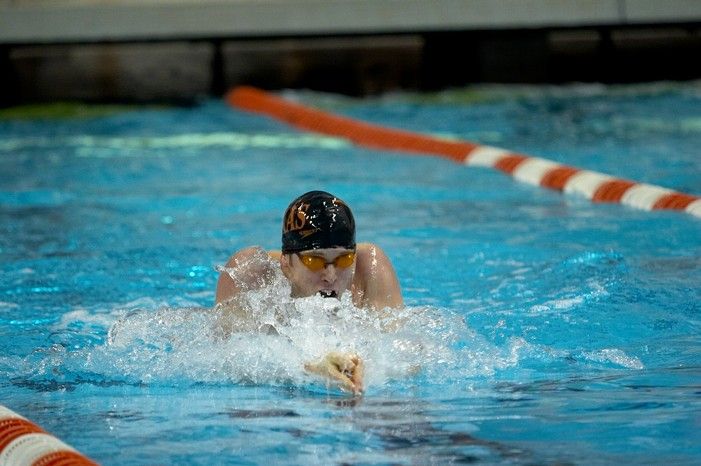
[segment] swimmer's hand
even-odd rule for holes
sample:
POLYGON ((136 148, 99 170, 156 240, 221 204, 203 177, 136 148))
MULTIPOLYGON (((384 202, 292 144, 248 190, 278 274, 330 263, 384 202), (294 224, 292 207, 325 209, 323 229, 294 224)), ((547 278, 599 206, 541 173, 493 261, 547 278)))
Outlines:
POLYGON ((349 391, 355 395, 362 394, 364 388, 363 386, 364 364, 361 358, 356 354, 350 353, 330 352, 319 361, 312 363, 306 363, 304 367, 306 371, 325 377, 331 381, 337 383, 344 391, 349 391))

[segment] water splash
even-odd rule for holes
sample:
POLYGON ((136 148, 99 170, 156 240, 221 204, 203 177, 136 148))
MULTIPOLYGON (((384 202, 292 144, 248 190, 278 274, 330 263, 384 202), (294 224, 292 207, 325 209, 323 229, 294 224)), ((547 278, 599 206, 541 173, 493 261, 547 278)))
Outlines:
POLYGON ((144 299, 104 312, 86 309, 75 309, 63 315, 52 333, 53 346, 38 349, 28 356, 0 361, 0 369, 18 383, 45 390, 70 388, 80 383, 185 386, 204 384, 260 384, 318 390, 336 389, 304 371, 304 364, 318 359, 330 351, 356 352, 365 361, 365 383, 368 391, 428 384, 459 382, 491 375, 500 369, 518 364, 519 357, 517 348, 498 349, 466 327, 463 317, 444 309, 429 307, 410 307, 390 312, 372 312, 354 307, 348 294, 336 299, 317 296, 295 299, 289 298, 289 288, 277 284, 243 294, 251 306, 251 323, 248 331, 227 333, 221 324, 232 315, 227 307, 170 306, 144 299))
MULTIPOLYGON (((0 361, 13 378, 50 386, 80 383, 113 384, 195 385, 200 384, 246 384, 327 389, 325 382, 305 372, 304 363, 315 361, 332 351, 351 352, 359 355, 365 363, 365 383, 368 391, 427 386, 466 387, 473 383, 534 370, 580 367, 640 369, 644 366, 640 360, 612 347, 601 349, 579 344, 563 348, 556 341, 550 346, 532 338, 533 329, 524 326, 521 332, 511 313, 504 314, 494 329, 504 333, 503 338, 489 340, 484 328, 470 329, 463 315, 449 309, 427 306, 408 307, 397 310, 371 311, 355 307, 348 293, 338 299, 321 297, 291 298, 289 284, 278 268, 270 268, 269 285, 244 291, 236 301, 206 308, 184 300, 166 304, 145 298, 110 310, 75 309, 64 314, 52 332, 53 347, 39 349, 21 361, 0 361)), ((525 316, 540 320, 569 315, 573 307, 582 306, 591 297, 581 293, 550 296, 538 306, 531 306, 525 316)), ((612 255, 580 255, 566 263, 565 268, 602 261, 610 262, 612 255)), ((236 269, 221 268, 235 280, 239 279, 236 269)), ((567 319, 562 319, 562 329, 576 324, 567 319)), ((251 259, 264 262, 270 259, 264 254, 251 259)))

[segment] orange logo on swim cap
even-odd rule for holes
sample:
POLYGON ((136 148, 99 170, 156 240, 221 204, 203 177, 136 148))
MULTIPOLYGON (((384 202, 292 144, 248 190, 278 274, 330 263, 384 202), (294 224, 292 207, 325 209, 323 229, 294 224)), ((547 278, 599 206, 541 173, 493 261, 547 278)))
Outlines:
POLYGON ((291 208, 289 212, 285 222, 285 226, 284 231, 287 232, 292 231, 296 231, 302 229, 306 223, 306 211, 309 207, 309 203, 300 203, 292 209, 291 208))

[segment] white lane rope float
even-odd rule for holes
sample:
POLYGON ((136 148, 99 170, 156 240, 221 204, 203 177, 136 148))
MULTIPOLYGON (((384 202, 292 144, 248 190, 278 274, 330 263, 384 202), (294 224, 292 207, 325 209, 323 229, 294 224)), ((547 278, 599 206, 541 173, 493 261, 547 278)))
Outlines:
POLYGON ((97 466, 97 463, 91 460, 73 448, 47 432, 36 424, 6 407, 0 404, 0 465, 25 466, 97 466))
POLYGON ((304 130, 346 139, 357 145, 370 148, 442 156, 464 165, 497 169, 522 182, 584 197, 593 202, 604 203, 616 203, 648 211, 661 209, 682 211, 701 218, 701 197, 653 185, 624 179, 593 171, 581 169, 542 158, 516 153, 505 149, 463 141, 455 141, 376 125, 323 111, 286 100, 271 93, 247 86, 232 88, 224 99, 235 108, 264 114, 304 130))

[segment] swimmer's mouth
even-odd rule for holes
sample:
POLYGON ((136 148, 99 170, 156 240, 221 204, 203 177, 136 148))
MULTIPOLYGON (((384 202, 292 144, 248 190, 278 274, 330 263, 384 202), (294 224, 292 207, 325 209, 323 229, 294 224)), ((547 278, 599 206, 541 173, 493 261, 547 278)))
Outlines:
POLYGON ((338 298, 336 291, 332 290, 321 290, 317 293, 321 296, 325 298, 338 298))

